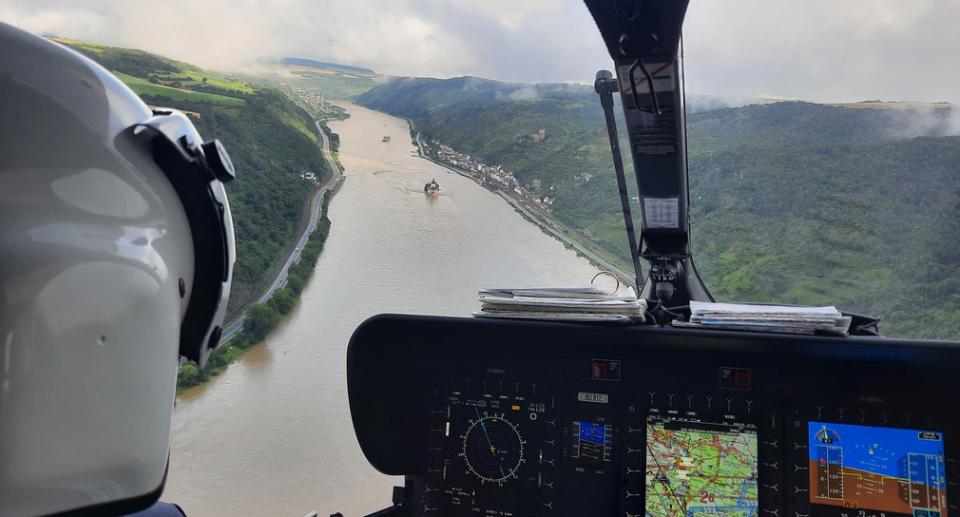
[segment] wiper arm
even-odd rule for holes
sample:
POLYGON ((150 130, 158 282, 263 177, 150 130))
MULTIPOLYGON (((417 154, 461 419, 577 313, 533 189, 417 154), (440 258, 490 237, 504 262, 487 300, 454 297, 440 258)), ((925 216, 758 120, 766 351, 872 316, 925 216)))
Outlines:
POLYGON ((614 104, 613 93, 619 91, 619 84, 610 71, 602 70, 596 73, 595 90, 600 97, 602 107, 604 112, 618 186, 621 204, 635 277, 635 285, 639 293, 643 284, 643 276, 639 257, 640 251, 637 241, 621 153, 615 116, 613 108, 614 104))

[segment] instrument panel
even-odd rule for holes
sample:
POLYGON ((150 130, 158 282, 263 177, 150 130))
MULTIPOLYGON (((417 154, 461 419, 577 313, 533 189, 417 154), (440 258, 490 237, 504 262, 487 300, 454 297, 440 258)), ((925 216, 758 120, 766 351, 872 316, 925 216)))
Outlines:
POLYGON ((406 476, 404 507, 408 515, 481 516, 776 517, 958 517, 957 465, 960 424, 954 403, 960 391, 952 380, 960 367, 960 347, 950 343, 761 334, 380 315, 364 324, 355 334, 348 353, 348 384, 356 434, 369 461, 384 473, 406 476))

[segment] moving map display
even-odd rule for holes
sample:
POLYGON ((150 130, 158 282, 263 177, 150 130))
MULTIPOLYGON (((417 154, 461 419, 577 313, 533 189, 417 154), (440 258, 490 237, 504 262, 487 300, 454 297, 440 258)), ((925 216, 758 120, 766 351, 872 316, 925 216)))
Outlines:
POLYGON ((717 424, 673 419, 651 416, 647 422, 646 495, 646 516, 651 517, 698 517, 706 514, 736 517, 754 517, 758 511, 758 445, 756 429, 752 426, 739 424, 717 424))
POLYGON ((943 434, 939 432, 816 422, 808 422, 809 446, 810 503, 871 510, 915 517, 946 517, 947 513, 943 434))

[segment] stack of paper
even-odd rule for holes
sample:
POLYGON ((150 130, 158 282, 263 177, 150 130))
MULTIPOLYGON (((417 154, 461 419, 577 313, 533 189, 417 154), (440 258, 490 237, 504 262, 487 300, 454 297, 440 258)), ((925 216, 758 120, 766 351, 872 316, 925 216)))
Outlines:
POLYGON ((478 292, 482 310, 473 313, 477 317, 548 320, 559 321, 636 323, 643 321, 646 308, 646 300, 638 299, 631 287, 622 292, 612 294, 600 288, 591 286, 582 288, 489 289, 483 289, 478 292))
POLYGON ((845 316, 832 306, 821 307, 715 303, 692 301, 690 305, 690 322, 674 321, 673 326, 770 332, 805 334, 825 333, 843 335, 848 334, 851 318, 845 316))

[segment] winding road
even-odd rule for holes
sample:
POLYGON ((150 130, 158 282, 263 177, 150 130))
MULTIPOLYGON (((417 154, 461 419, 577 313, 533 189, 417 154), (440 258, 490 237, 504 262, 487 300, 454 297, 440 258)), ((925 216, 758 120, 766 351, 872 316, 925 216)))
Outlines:
MULTIPOLYGON (((322 129, 319 122, 315 122, 321 141, 321 151, 332 173, 327 179, 316 191, 310 203, 308 223, 299 237, 294 248, 288 250, 286 258, 282 266, 276 272, 271 284, 257 300, 257 303, 264 303, 270 299, 276 290, 281 288, 285 285, 290 267, 299 261, 302 251, 308 240, 310 235, 315 229, 319 221, 323 195, 340 182, 342 175, 340 169, 332 155, 329 138, 322 129)), ((222 334, 221 343, 226 343, 242 329, 246 316, 243 312, 239 317, 225 327, 222 334)))

